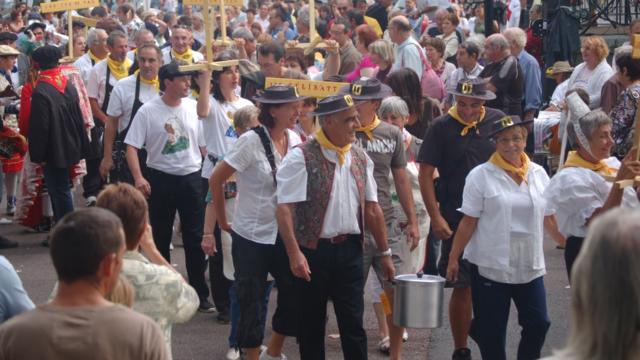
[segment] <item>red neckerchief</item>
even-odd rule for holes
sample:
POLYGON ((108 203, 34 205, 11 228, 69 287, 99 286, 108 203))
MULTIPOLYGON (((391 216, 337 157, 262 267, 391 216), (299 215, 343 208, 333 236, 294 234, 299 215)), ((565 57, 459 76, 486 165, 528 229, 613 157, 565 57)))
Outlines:
POLYGON ((51 85, 64 95, 67 82, 67 78, 63 75, 60 68, 56 66, 56 68, 49 69, 40 71, 38 79, 38 83, 41 82, 45 82, 51 85))

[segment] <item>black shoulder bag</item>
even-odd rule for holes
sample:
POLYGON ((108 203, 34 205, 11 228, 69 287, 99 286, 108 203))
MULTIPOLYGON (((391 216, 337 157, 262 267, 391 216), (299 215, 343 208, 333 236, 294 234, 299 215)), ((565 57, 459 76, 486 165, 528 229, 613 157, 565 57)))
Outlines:
POLYGON ((271 146, 271 141, 265 130, 263 126, 258 126, 252 129, 252 130, 256 132, 259 136, 262 144, 264 148, 266 156, 271 167, 274 184, 277 188, 276 174, 276 170, 275 159, 271 146))

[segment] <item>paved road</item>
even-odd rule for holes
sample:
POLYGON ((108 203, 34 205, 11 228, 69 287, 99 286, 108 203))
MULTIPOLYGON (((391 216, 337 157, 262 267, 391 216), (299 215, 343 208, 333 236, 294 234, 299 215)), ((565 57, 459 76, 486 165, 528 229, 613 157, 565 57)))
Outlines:
MULTIPOLYGON (((19 248, 0 251, 0 253, 8 258, 17 270, 24 283, 26 289, 36 304, 46 301, 54 283, 55 275, 48 253, 48 249, 38 246, 44 235, 30 232, 21 227, 13 225, 0 226, 0 234, 20 242, 19 248)), ((230 326, 216 324, 215 315, 197 313, 191 321, 173 328, 173 357, 177 360, 196 360, 223 359, 227 349, 227 339, 230 326)), ((567 331, 567 314, 569 290, 565 289, 566 281, 561 253, 549 243, 546 248, 548 274, 546 278, 548 297, 552 326, 547 337, 544 354, 549 354, 552 348, 557 348, 564 343, 567 331)), ((409 330, 410 338, 405 347, 405 359, 450 359, 452 346, 448 325, 432 332, 426 330, 409 330)), ((377 335, 377 326, 370 302, 366 301, 365 327, 369 336, 369 357, 374 360, 387 358, 376 351, 377 335)), ((519 329, 515 320, 513 309, 508 332, 508 359, 515 358, 519 329)), ((342 359, 339 341, 326 338, 327 360, 342 359)), ((184 253, 179 244, 181 240, 177 239, 173 242, 177 245, 172 255, 179 270, 184 273, 184 253)), ((297 347, 293 339, 286 340, 285 352, 289 359, 298 359, 297 347)), ((329 311, 328 333, 337 333, 337 326, 332 311, 329 311)), ((270 317, 275 303, 275 290, 270 305, 270 317)), ((471 346, 476 359, 480 358, 477 347, 471 346)), ((445 316, 445 324, 449 323, 445 316)))

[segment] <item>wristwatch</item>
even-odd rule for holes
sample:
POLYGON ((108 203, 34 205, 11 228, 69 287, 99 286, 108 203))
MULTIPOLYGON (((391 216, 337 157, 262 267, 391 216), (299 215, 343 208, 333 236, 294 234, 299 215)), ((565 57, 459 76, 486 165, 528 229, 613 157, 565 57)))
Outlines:
POLYGON ((388 256, 392 256, 392 252, 390 248, 387 248, 387 250, 381 252, 381 256, 385 257, 388 256))

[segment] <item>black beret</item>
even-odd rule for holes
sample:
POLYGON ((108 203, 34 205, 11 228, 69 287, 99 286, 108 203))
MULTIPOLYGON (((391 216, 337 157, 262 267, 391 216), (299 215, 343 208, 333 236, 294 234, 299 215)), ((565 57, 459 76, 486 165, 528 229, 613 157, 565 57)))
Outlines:
POLYGON ((45 69, 57 66, 59 61, 62 56, 62 51, 57 47, 50 45, 46 45, 41 47, 40 47, 33 52, 32 57, 33 59, 40 67, 45 69))
POLYGON ((0 42, 11 40, 9 41, 16 41, 18 37, 17 36, 15 33, 9 32, 0 32, 0 42))
POLYGON ((36 28, 41 28, 43 31, 46 30, 46 24, 37 21, 32 23, 25 29, 27 30, 31 30, 31 31, 36 28))

